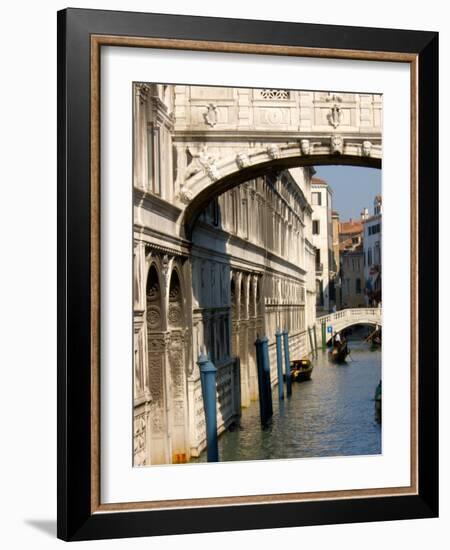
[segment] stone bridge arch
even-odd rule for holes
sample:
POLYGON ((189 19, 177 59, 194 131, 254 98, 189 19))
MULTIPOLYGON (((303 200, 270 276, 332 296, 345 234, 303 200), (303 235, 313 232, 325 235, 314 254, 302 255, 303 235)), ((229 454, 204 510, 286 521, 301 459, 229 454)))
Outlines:
POLYGON ((178 221, 178 236, 184 237, 184 227, 189 231, 198 212, 202 210, 212 198, 234 186, 273 170, 280 170, 292 167, 337 164, 380 168, 382 155, 382 98, 380 94, 298 90, 151 84, 141 83, 135 85, 135 131, 139 147, 135 147, 135 187, 156 196, 174 206, 171 216, 178 221))
POLYGON ((316 318, 316 328, 319 335, 323 325, 325 325, 326 331, 326 342, 328 343, 334 335, 349 327, 359 325, 382 326, 382 315, 381 308, 348 308, 331 314, 316 318), (332 327, 332 332, 328 332, 328 327, 332 327))
POLYGON ((180 217, 181 229, 185 237, 190 238, 193 227, 198 216, 214 198, 238 185, 269 173, 274 173, 291 168, 325 165, 347 165, 381 169, 381 157, 377 152, 373 156, 361 154, 362 144, 358 149, 356 145, 350 150, 343 153, 332 151, 331 144, 328 148, 328 152, 323 150, 316 154, 302 154, 300 144, 293 146, 287 146, 281 149, 268 147, 247 158, 246 164, 242 164, 234 157, 226 159, 212 172, 204 169, 195 177, 188 179, 181 189, 179 196, 182 213, 180 217))

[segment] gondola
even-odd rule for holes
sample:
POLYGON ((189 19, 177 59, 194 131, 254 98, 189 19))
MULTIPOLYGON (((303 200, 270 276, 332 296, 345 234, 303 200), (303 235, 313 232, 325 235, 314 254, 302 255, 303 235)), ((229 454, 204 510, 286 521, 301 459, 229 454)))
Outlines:
POLYGON ((342 363, 346 362, 346 358, 349 354, 349 350, 346 342, 335 342, 333 346, 329 352, 329 356, 332 361, 336 363, 342 363))
POLYGON ((382 397, 382 385, 381 381, 380 381, 376 389, 374 398, 375 402, 375 409, 376 417, 379 422, 381 422, 382 397))
POLYGON ((366 341, 370 343, 371 347, 372 350, 381 347, 382 341, 382 337, 381 330, 378 326, 366 339, 366 341))
POLYGON ((313 369, 313 364, 308 358, 302 358, 304 359, 295 360, 291 362, 291 380, 296 382, 300 382, 310 380, 313 369))
POLYGON ((381 346, 381 334, 379 331, 379 333, 373 336, 370 341, 372 350, 373 349, 380 348, 381 346))

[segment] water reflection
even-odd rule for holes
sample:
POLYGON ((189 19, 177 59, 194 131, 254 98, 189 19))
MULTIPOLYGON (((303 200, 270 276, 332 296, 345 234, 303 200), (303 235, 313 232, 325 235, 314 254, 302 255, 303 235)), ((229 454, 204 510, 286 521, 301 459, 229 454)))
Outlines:
MULTIPOLYGON (((311 381, 293 384, 292 397, 279 403, 276 388, 273 394, 274 413, 272 421, 265 429, 261 429, 259 418, 259 404, 255 401, 249 408, 243 409, 240 428, 224 433, 219 439, 219 455, 221 461, 314 457, 377 454, 381 453, 381 424, 376 419, 374 394, 381 377, 381 350, 372 351, 364 341, 350 341, 351 353, 345 364, 333 364, 328 359, 327 353, 320 351, 314 362, 314 369, 311 381)), ((201 457, 192 461, 206 461, 206 453, 202 453, 201 457)))

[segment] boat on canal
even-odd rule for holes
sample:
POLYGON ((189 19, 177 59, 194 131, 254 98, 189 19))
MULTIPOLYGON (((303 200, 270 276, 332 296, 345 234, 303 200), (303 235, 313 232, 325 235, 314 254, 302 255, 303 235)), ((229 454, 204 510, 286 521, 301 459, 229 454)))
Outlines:
POLYGON ((375 402, 375 408, 376 416, 379 421, 381 421, 381 417, 382 397, 382 386, 381 379, 376 389, 374 398, 375 402))
POLYGON ((342 341, 340 342, 335 342, 329 352, 329 356, 332 361, 336 363, 342 363, 346 362, 347 357, 350 352, 349 351, 348 346, 346 341, 342 341))
POLYGON ((291 380, 296 382, 300 382, 310 380, 312 374, 313 368, 313 364, 311 360, 307 358, 303 358, 298 360, 293 360, 291 363, 291 380))
POLYGON ((373 332, 366 338, 366 341, 370 343, 372 351, 373 350, 380 348, 382 344, 382 335, 381 330, 382 329, 377 326, 373 332))

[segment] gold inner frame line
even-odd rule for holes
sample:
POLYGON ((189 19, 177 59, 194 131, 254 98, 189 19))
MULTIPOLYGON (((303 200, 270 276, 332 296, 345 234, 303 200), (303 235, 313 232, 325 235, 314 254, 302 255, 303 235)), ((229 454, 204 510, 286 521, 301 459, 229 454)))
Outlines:
POLYGON ((91 325, 90 329, 91 337, 91 513, 221 506, 292 502, 303 502, 317 500, 335 500, 352 498, 418 495, 418 69, 418 55, 409 53, 321 48, 208 41, 100 35, 91 35, 90 78, 90 112, 91 118, 90 141, 91 164, 90 168, 91 190, 90 221, 91 235, 91 325), (101 465, 100 446, 100 246, 100 65, 100 51, 102 46, 132 47, 251 54, 362 60, 406 63, 410 65, 410 89, 411 111, 410 123, 411 137, 411 191, 410 195, 411 257, 411 388, 410 486, 386 488, 275 494, 262 495, 113 503, 105 504, 100 501, 100 469, 101 465))

